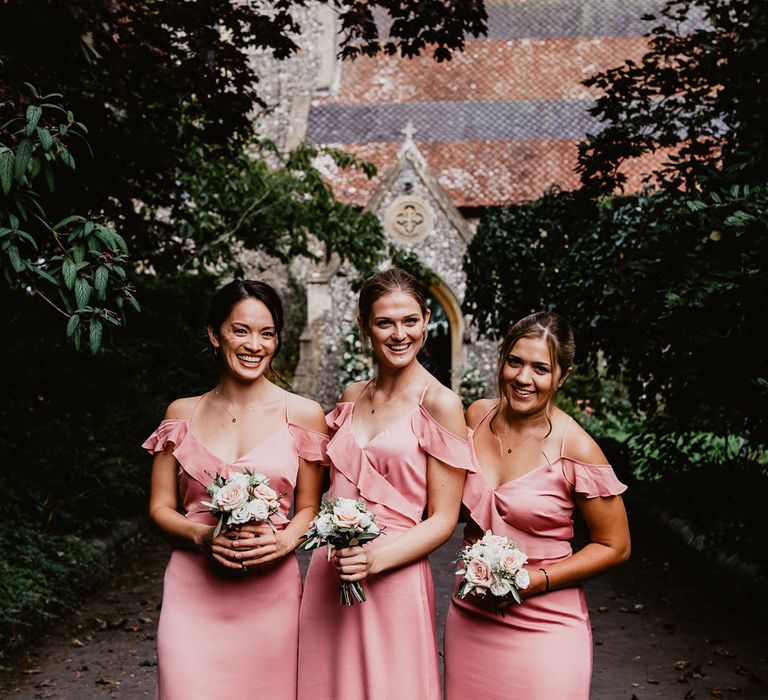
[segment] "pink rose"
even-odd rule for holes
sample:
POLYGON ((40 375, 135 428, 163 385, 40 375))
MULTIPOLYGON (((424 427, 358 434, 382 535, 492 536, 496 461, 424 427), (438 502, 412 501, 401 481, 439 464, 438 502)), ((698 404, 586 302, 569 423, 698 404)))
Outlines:
POLYGON ((519 550, 515 550, 512 552, 504 555, 499 562, 502 569, 507 572, 514 573, 527 561, 527 558, 523 552, 519 550))
POLYGON ((218 509, 225 512, 230 512, 246 504, 248 500, 248 493, 246 484, 239 480, 231 480, 218 491, 212 499, 214 506, 218 509))
POLYGON ((355 528, 360 526, 362 514, 358 508, 356 502, 350 499, 339 499, 338 503, 333 510, 333 522, 336 526, 344 528, 355 528))
POLYGON ((272 488, 262 482, 253 488, 253 492, 254 496, 268 502, 277 500, 277 494, 272 488))
POLYGON ((483 557, 478 557, 471 560, 467 566, 467 570, 465 576, 466 580, 476 587, 489 588, 494 579, 490 564, 483 557))

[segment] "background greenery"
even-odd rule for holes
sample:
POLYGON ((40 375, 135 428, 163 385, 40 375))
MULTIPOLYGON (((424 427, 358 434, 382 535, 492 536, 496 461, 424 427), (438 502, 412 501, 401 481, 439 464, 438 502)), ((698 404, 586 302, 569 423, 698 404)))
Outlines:
POLYGON ((563 404, 597 436, 625 477, 641 480, 633 490, 655 506, 692 521, 711 547, 736 553, 768 574, 768 550, 762 541, 761 496, 768 486, 766 400, 768 396, 768 360, 761 340, 768 336, 765 302, 768 297, 768 170, 766 90, 768 60, 768 7, 743 0, 685 0, 669 2, 653 21, 649 50, 641 61, 628 63, 589 78, 585 84, 600 90, 593 112, 604 126, 579 146, 580 187, 570 192, 553 188, 535 201, 489 212, 483 217, 464 264, 468 279, 466 309, 488 335, 502 336, 513 321, 537 309, 554 309, 573 322, 577 339, 579 366, 567 385, 563 404), (647 174, 645 190, 625 195, 626 169, 640 158, 647 174))
MULTIPOLYGON (((43 621, 76 601, 79 592, 101 580, 106 560, 90 540, 145 509, 150 460, 138 447, 158 423, 169 400, 208 389, 217 377, 202 332, 208 301, 223 276, 241 273, 239 251, 257 251, 271 266, 302 256, 315 260, 337 255, 362 275, 395 251, 387 250, 377 218, 337 202, 313 165, 318 150, 304 143, 288 154, 254 137, 253 118, 264 106, 249 55, 264 50, 279 59, 293 55, 305 2, 244 3, 227 0, 177 0, 125 2, 110 0, 8 0, 0 4, 0 320, 5 331, 1 352, 4 398, 0 410, 2 454, 0 518, 0 656, 43 621)), ((482 31, 486 15, 481 2, 455 3, 447 14, 443 2, 408 2, 383 1, 361 4, 344 0, 332 3, 346 35, 339 48, 344 56, 382 52, 412 56, 427 51, 440 61, 462 47, 465 34, 482 31), (390 15, 388 36, 379 38, 372 12, 390 15)), ((306 298, 290 274, 282 290, 288 326, 279 371, 289 381, 298 358, 298 339, 306 314, 306 298)), ((371 175, 372 167, 342 152, 326 151, 340 168, 356 167, 371 175)))

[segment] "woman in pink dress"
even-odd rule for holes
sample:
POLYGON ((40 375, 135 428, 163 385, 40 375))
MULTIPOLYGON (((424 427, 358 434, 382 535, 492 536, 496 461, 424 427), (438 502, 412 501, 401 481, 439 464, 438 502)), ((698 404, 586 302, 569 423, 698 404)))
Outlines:
POLYGON ((491 599, 469 596, 463 600, 453 599, 448 615, 445 634, 446 699, 451 700, 526 698, 537 700, 589 700, 592 658, 591 630, 584 595, 579 583, 627 559, 631 543, 621 493, 625 490, 594 440, 565 413, 553 405, 554 394, 570 374, 574 350, 573 334, 565 321, 554 313, 540 312, 516 322, 502 345, 499 368, 499 400, 479 400, 466 412, 476 470, 466 481, 462 500, 466 517, 465 545, 479 539, 487 530, 511 538, 527 554, 530 585, 522 592, 523 604, 506 606, 504 617, 497 612, 491 599), (589 529, 590 542, 574 554, 571 549, 573 509, 578 508, 589 529))
POLYGON ((379 371, 371 382, 349 385, 328 420, 335 432, 328 446, 331 485, 330 497, 362 498, 385 533, 364 547, 341 548, 329 562, 323 549, 315 552, 308 572, 300 617, 299 698, 310 700, 427 700, 440 698, 432 579, 426 556, 449 538, 456 524, 465 474, 471 463, 460 401, 455 394, 438 383, 416 360, 425 336, 430 311, 415 279, 403 270, 393 269, 374 275, 361 287, 357 318, 364 336, 370 340, 379 371), (339 581, 361 581, 368 600, 350 607, 338 605, 339 581))
POLYGON ((270 286, 256 281, 234 281, 219 291, 212 302, 207 332, 221 367, 218 386, 201 396, 179 399, 170 405, 161 424, 144 445, 154 456, 149 512, 152 522, 175 546, 165 573, 162 608, 158 630, 158 698, 165 700, 205 700, 262 697, 272 700, 296 700, 298 619, 301 591, 300 572, 293 552, 318 507, 322 476, 319 465, 328 435, 322 410, 316 403, 284 391, 267 379, 268 370, 280 347, 283 313, 279 298, 270 286), (201 501, 210 500, 205 489, 217 472, 225 477, 246 470, 266 474, 274 491, 282 495, 279 514, 272 516, 275 532, 266 524, 248 524, 213 537, 215 520, 201 501), (296 513, 289 522, 288 514, 292 502, 296 513))

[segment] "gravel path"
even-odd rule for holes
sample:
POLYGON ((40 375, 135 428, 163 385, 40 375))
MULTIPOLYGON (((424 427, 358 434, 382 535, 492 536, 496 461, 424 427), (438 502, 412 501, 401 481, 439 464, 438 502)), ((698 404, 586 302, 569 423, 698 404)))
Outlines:
MULTIPOLYGON (((758 592, 741 591, 721 572, 708 571, 702 562, 671 542, 669 536, 648 526, 640 527, 633 517, 633 554, 630 562, 586 585, 595 646, 592 700, 644 700, 652 698, 727 698, 757 700, 768 699, 768 613, 758 592)), ((154 697, 155 664, 154 636, 159 610, 163 570, 169 548, 159 539, 148 535, 145 545, 98 595, 84 603, 82 609, 12 659, 0 677, 0 697, 23 699, 58 698, 65 700, 154 697)), ((458 531, 451 541, 432 556, 439 618, 442 622, 450 598, 451 562, 460 543, 458 531)))

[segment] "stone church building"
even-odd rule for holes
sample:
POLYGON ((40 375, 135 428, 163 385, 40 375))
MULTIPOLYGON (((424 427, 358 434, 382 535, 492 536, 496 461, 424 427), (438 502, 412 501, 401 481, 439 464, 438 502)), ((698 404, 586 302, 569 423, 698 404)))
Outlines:
MULTIPOLYGON (((262 93, 271 107, 257 118, 261 136, 272 138, 286 151, 304 140, 320 145, 340 147, 376 164, 379 173, 370 181, 358 172, 337 172, 330 163, 320 163, 338 198, 375 213, 388 237, 402 248, 412 252, 438 275, 439 281, 429 292, 432 315, 428 345, 430 367, 448 386, 492 390, 496 345, 478 337, 461 308, 466 282, 461 261, 484 209, 537 198, 552 184, 567 188, 577 186, 575 167, 578 141, 599 126, 587 111, 595 96, 580 82, 591 74, 643 55, 649 26, 641 17, 661 7, 660 0, 516 0, 488 3, 488 36, 467 40, 465 50, 444 63, 437 63, 428 55, 413 59, 385 56, 343 62, 337 59, 338 42, 333 10, 325 4, 307 7, 299 53, 287 62, 254 55, 262 93)), ((318 400, 325 407, 332 406, 344 381, 351 379, 368 362, 355 349, 354 319, 355 297, 335 261, 325 267, 298 262, 292 272, 306 289, 307 313, 293 389, 318 400)))

